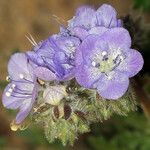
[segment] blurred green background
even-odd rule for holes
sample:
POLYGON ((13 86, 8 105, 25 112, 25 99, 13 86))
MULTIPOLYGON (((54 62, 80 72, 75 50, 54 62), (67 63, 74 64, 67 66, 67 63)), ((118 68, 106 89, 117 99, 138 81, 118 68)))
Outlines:
MULTIPOLYGON (((149 61, 150 53, 150 36, 146 36, 147 43, 142 48, 142 53, 147 60, 144 70, 140 78, 140 88, 138 95, 139 102, 141 105, 137 112, 132 112, 126 117, 115 116, 111 119, 102 123, 91 125, 91 132, 80 136, 73 147, 64 147, 58 142, 50 144, 45 140, 44 134, 40 127, 33 126, 24 131, 12 132, 9 126, 14 115, 14 111, 9 111, 3 108, 1 102, 0 105, 0 150, 150 150, 150 125, 149 121, 150 115, 150 80, 149 71, 150 65, 149 61)), ((25 37, 28 33, 31 33, 37 42, 48 37, 50 34, 57 33, 60 27, 53 17, 54 15, 58 16, 62 20, 66 21, 72 17, 77 7, 81 5, 89 4, 97 7, 104 3, 112 4, 117 10, 119 16, 124 16, 129 13, 133 14, 134 17, 138 16, 142 16, 145 25, 150 22, 150 0, 0 0, 0 93, 1 95, 6 83, 5 79, 7 74, 7 63, 11 54, 19 50, 24 51, 31 49, 32 46, 25 37)), ((142 34, 138 36, 142 36, 142 34)))

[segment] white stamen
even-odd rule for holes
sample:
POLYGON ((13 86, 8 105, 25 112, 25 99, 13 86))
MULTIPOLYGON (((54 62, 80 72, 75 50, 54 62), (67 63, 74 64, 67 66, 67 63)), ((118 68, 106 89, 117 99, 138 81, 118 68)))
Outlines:
POLYGON ((69 48, 71 49, 70 50, 73 52, 74 52, 76 48, 77 47, 73 46, 69 48))
POLYGON ((74 44, 72 43, 68 43, 67 46, 70 51, 70 52, 74 52, 76 48, 74 44))
POLYGON ((72 43, 68 43, 69 48, 70 47, 74 47, 74 44, 72 43))
POLYGON ((102 56, 104 56, 108 54, 106 53, 108 52, 104 51, 102 52, 102 56))
POLYGON ((124 57, 121 55, 120 58, 122 62, 124 58, 124 57))
POLYGON ((11 88, 7 91, 11 93, 13 92, 13 89, 11 88))
POLYGON ((113 77, 109 75, 108 77, 107 75, 108 80, 111 80, 112 78, 113 77))
POLYGON ((10 98, 11 94, 10 92, 6 92, 5 94, 8 98, 9 96, 10 98))
POLYGON ((94 61, 92 61, 92 66, 95 67, 96 66, 96 62, 94 61))
POLYGON ((69 51, 69 53, 74 53, 76 48, 74 47, 68 47, 69 51))
POLYGON ((13 90, 16 86, 15 84, 12 84, 12 85, 13 90))
POLYGON ((23 79, 24 77, 24 75, 23 74, 19 74, 20 79, 23 79))

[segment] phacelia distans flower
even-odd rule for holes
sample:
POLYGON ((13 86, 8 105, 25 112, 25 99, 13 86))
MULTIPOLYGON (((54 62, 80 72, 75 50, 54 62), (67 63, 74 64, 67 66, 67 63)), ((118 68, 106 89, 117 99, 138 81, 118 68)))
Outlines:
POLYGON ((106 4, 104 4, 96 10, 93 8, 86 6, 79 7, 76 12, 76 14, 72 19, 68 21, 68 30, 70 30, 72 34, 78 37, 81 37, 82 39, 83 33, 85 36, 85 32, 87 34, 92 28, 99 27, 112 28, 116 27, 120 27, 121 25, 121 20, 119 19, 117 19, 117 13, 115 9, 111 6, 106 4))
POLYGON ((8 77, 11 82, 8 85, 5 89, 3 93, 3 97, 2 101, 4 106, 5 107, 9 109, 19 109, 19 112, 16 117, 16 123, 19 124, 27 117, 30 112, 35 101, 35 99, 37 95, 37 88, 35 82, 36 79, 34 75, 33 74, 33 68, 26 56, 25 54, 21 53, 15 53, 11 58, 8 64, 8 71, 9 75, 8 77))
POLYGON ((45 135, 49 142, 53 142, 56 139, 61 140, 64 145, 69 144, 73 144, 79 133, 84 133, 89 132, 90 124, 96 122, 105 120, 111 117, 114 113, 122 115, 126 115, 131 110, 136 110, 136 104, 134 94, 129 86, 129 79, 137 74, 142 68, 144 62, 142 56, 138 51, 131 48, 131 38, 128 31, 123 28, 122 21, 118 19, 116 10, 110 5, 105 4, 100 7, 97 10, 89 6, 85 6, 78 8, 74 17, 68 21, 68 26, 60 25, 60 32, 51 36, 37 44, 31 35, 27 37, 34 47, 32 50, 25 53, 17 53, 12 56, 8 64, 8 71, 9 75, 7 78, 10 82, 4 90, 2 102, 4 106, 9 109, 15 109, 19 110, 15 120, 13 120, 10 126, 13 131, 22 130, 28 126, 28 121, 24 119, 29 115, 30 117, 30 123, 37 123, 44 128, 45 135), (119 101, 113 102, 110 100, 118 100, 119 101))
POLYGON ((27 57, 38 66, 34 71, 37 76, 38 77, 46 81, 57 80, 66 80, 70 79, 74 77, 74 66, 75 66, 74 62, 75 58, 74 57, 75 51, 79 45, 80 44, 80 40, 78 38, 71 36, 67 35, 65 36, 58 34, 59 35, 54 35, 45 40, 41 42, 35 47, 33 51, 31 51, 27 52, 27 57))
POLYGON ((87 88, 92 88, 97 89, 100 96, 107 99, 117 99, 124 95, 128 88, 129 84, 129 78, 134 76, 142 69, 143 65, 143 59, 141 55, 138 51, 135 50, 130 48, 131 46, 131 39, 129 34, 127 30, 117 27, 119 28, 116 28, 110 29, 101 36, 97 35, 89 35, 82 43, 78 49, 76 53, 76 79, 80 85, 81 85, 87 88))

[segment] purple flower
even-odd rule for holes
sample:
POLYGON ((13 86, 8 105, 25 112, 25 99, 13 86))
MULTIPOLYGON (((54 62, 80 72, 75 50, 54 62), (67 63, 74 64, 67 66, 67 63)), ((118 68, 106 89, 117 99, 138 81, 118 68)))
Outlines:
POLYGON ((9 109, 19 109, 19 112, 16 117, 16 123, 19 124, 27 117, 30 112, 35 101, 36 95, 37 97, 37 92, 36 79, 33 74, 33 68, 26 56, 25 54, 21 53, 15 53, 11 58, 8 64, 8 68, 9 78, 11 82, 8 84, 3 93, 3 97, 2 100, 4 107, 5 107, 9 109))
POLYGON ((75 69, 75 52, 77 48, 78 48, 80 44, 80 40, 78 38, 71 36, 56 36, 55 39, 56 44, 58 48, 58 49, 55 54, 54 59, 55 64, 60 67, 62 71, 63 69, 64 75, 62 79, 65 80, 72 79, 74 77, 75 71, 74 73, 75 69))
POLYGON ((29 60, 36 64, 38 66, 34 68, 34 73, 37 77, 46 81, 51 81, 56 79, 56 76, 55 71, 57 68, 58 67, 54 64, 53 59, 55 52, 55 51, 57 48, 53 40, 51 39, 53 38, 49 38, 45 40, 40 42, 37 46, 36 45, 32 51, 28 51, 26 54, 29 60))
POLYGON ((109 30, 105 32, 102 36, 96 35, 90 35, 84 40, 83 41, 76 53, 76 79, 79 84, 86 88, 88 88, 97 89, 100 96, 107 99, 117 99, 124 95, 128 88, 129 84, 129 78, 134 76, 142 69, 143 65, 143 59, 141 55, 138 51, 135 50, 130 48, 131 46, 131 39, 129 34, 127 30, 118 27, 118 28, 109 29, 109 30))
POLYGON ((92 33, 88 33, 92 28, 101 27, 110 28, 119 27, 123 26, 121 24, 121 20, 119 19, 117 19, 117 13, 115 9, 111 6, 106 4, 104 4, 96 10, 93 8, 87 6, 79 7, 77 10, 76 14, 72 19, 68 21, 68 30, 70 30, 72 34, 80 38, 81 36, 82 38, 84 33, 84 36, 92 33))
POLYGON ((97 24, 96 12, 95 9, 92 8, 87 6, 81 6, 83 7, 79 7, 76 12, 76 15, 70 20, 68 22, 69 29, 71 29, 75 27, 82 27, 87 30, 91 29, 91 28, 96 26, 97 24))
POLYGON ((34 71, 34 72, 37 76, 38 77, 46 81, 57 80, 68 80, 74 77, 74 60, 75 60, 74 56, 76 48, 79 46, 80 42, 80 41, 78 38, 71 36, 66 33, 66 35, 61 34, 55 35, 54 35, 43 41, 32 51, 27 52, 27 57, 38 66, 34 71))

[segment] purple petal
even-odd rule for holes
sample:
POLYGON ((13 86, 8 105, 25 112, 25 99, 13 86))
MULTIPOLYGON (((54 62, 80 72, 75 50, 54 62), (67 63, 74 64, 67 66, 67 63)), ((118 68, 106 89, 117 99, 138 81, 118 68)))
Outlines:
POLYGON ((109 79, 105 76, 104 75, 102 79, 101 77, 101 81, 100 79, 97 85, 99 86, 97 86, 98 92, 100 95, 102 97, 106 99, 110 99, 114 100, 118 99, 124 95, 128 88, 129 84, 129 80, 127 76, 121 73, 117 72, 115 72, 115 73, 112 78, 113 79, 109 79))
MULTIPOLYGON (((81 51, 82 53, 83 58, 86 64, 92 63, 91 62, 95 56, 96 57, 97 55, 101 55, 102 51, 108 51, 108 45, 103 38, 104 37, 100 37, 97 35, 89 35, 82 43, 80 46, 78 51, 77 52, 81 51)), ((78 61, 80 61, 77 57, 76 60, 78 59, 78 61)))
POLYGON ((79 27, 75 27, 71 32, 72 32, 72 34, 78 37, 82 40, 84 40, 88 35, 95 34, 100 36, 104 34, 104 33, 110 29, 103 27, 96 27, 90 28, 92 29, 88 31, 83 28, 79 27))
POLYGON ((26 54, 22 53, 17 53, 12 56, 8 64, 8 71, 12 82, 5 88, 3 95, 3 99, 2 101, 4 106, 10 109, 19 109, 20 111, 18 115, 17 116, 17 123, 20 123, 28 114, 28 113, 31 109, 37 95, 37 92, 35 83, 34 83, 36 79, 33 73, 33 67, 37 66, 36 65, 30 62, 27 58, 26 54))
POLYGON ((110 28, 112 27, 116 27, 117 25, 117 14, 116 10, 110 5, 104 4, 97 10, 97 15, 98 25, 110 28))
POLYGON ((83 57, 85 58, 91 54, 93 54, 93 52, 95 49, 95 43, 98 39, 98 36, 96 35, 91 35, 87 37, 81 44, 79 48, 79 49, 82 53, 83 57))
POLYGON ((80 40, 78 38, 71 36, 69 37, 59 37, 55 39, 56 44, 59 49, 59 51, 62 51, 66 53, 64 54, 69 54, 74 52, 79 45, 80 44, 80 40))
POLYGON ((76 66, 80 66, 83 63, 83 55, 82 55, 82 50, 85 48, 81 48, 84 47, 82 44, 79 46, 79 48, 76 50, 76 53, 75 53, 75 64, 76 66), (82 46, 81 45, 82 45, 82 46), (80 47, 81 46, 81 47, 80 47))
POLYGON ((27 79, 32 81, 34 77, 33 76, 29 71, 29 67, 31 67, 25 54, 23 53, 17 53, 12 56, 11 57, 8 64, 8 71, 9 75, 11 78, 11 79, 20 81, 21 80, 20 78, 20 74, 23 74, 26 78, 27 79))
POLYGON ((123 23, 121 19, 118 19, 117 23, 117 27, 122 27, 123 25, 123 23))
POLYGON ((88 31, 85 29, 81 27, 76 27, 71 30, 72 35, 73 35, 81 39, 82 40, 84 40, 87 35, 88 37, 88 31))
POLYGON ((17 114, 16 119, 16 123, 19 124, 23 121, 24 121, 24 120, 29 114, 32 108, 37 96, 38 92, 37 86, 35 84, 35 86, 32 93, 32 98, 28 99, 26 99, 23 101, 21 106, 20 107, 19 113, 17 114))
POLYGON ((107 42, 108 40, 109 46, 115 48, 113 47, 120 48, 130 48, 131 46, 131 38, 129 33, 126 29, 118 27, 119 28, 115 28, 111 29, 103 35, 103 37, 107 42))
POLYGON ((30 103, 31 99, 30 99, 30 102, 28 99, 27 103, 24 103, 21 107, 19 112, 16 117, 16 123, 19 124, 27 117, 30 112, 32 107, 31 102, 30 103))
POLYGON ((33 49, 34 51, 38 51, 41 47, 43 43, 43 41, 40 41, 33 49))
POLYGON ((76 72, 75 76, 78 83, 82 86, 88 88, 93 88, 95 85, 94 86, 95 82, 96 82, 100 79, 101 75, 101 71, 100 73, 99 69, 92 67, 91 67, 84 65, 79 65, 81 66, 77 66, 76 71, 76 72))
POLYGON ((46 60, 50 60, 52 59, 54 54, 55 54, 55 51, 59 48, 55 45, 57 44, 53 41, 55 40, 52 38, 56 35, 52 35, 54 36, 52 37, 50 37, 46 40, 42 42, 41 46, 35 51, 30 51, 26 53, 27 56, 30 60, 38 65, 43 66, 43 67, 47 65, 45 61, 46 60))
POLYGON ((88 30, 96 25, 97 20, 96 19, 95 10, 89 7, 85 7, 87 6, 78 8, 77 13, 76 11, 76 16, 71 20, 69 22, 69 27, 71 28, 78 27, 82 27, 88 30))
POLYGON ((26 54, 28 58, 29 59, 33 62, 37 64, 37 65, 44 66, 45 66, 44 63, 44 62, 41 56, 39 56, 36 52, 32 51, 28 51, 27 53, 26 51, 26 54))
POLYGON ((57 52, 55 58, 54 63, 55 61, 56 69, 54 70, 57 70, 57 75, 59 76, 60 80, 68 80, 74 77, 74 64, 75 66, 74 62, 75 64, 74 60, 70 61, 72 60, 67 56, 66 55, 64 52, 57 52))
POLYGON ((48 69, 44 67, 37 67, 36 69, 35 67, 34 73, 36 76, 37 77, 45 81, 52 81, 56 79, 56 75, 48 69))
POLYGON ((39 50, 34 51, 30 52, 27 52, 27 55, 31 61, 32 61, 39 66, 40 68, 34 70, 35 75, 40 78, 44 80, 49 81, 53 80, 55 77, 53 78, 54 75, 52 75, 54 72, 58 79, 59 80, 61 80, 71 75, 72 76, 71 70, 74 65, 74 54, 76 49, 79 45, 80 44, 80 40, 77 38, 69 35, 65 36, 58 34, 60 35, 54 35, 48 38, 47 40, 43 41, 43 42, 39 50), (69 65, 71 65, 71 67, 70 67, 69 65), (68 65, 69 67, 69 69, 68 69, 68 65), (45 67, 43 68, 41 68, 41 67, 45 67), (66 66, 67 66, 67 67, 63 67, 66 66))
POLYGON ((75 76, 75 68, 69 68, 71 69, 67 69, 66 72, 67 72, 65 76, 63 77, 62 81, 67 81, 73 79, 75 76))
POLYGON ((103 27, 93 27, 89 32, 89 34, 95 34, 101 36, 102 35, 110 29, 103 27))
POLYGON ((33 88, 34 90, 34 85, 29 83, 26 83, 22 82, 24 83, 18 82, 13 82, 9 84, 8 85, 5 89, 3 93, 3 97, 2 100, 4 107, 12 109, 16 109, 20 107, 24 101, 29 101, 27 100, 33 98, 34 93, 33 90, 34 92, 33 88), (15 86, 12 90, 12 86, 15 85, 15 86), (9 97, 8 95, 9 93, 9 97))
POLYGON ((60 36, 69 36, 69 31, 66 27, 61 25, 60 28, 60 34, 59 32, 60 36))
POLYGON ((144 62, 142 55, 137 51, 133 49, 130 49, 129 53, 127 55, 125 60, 119 65, 118 70, 125 73, 126 74, 130 77, 133 77, 134 76, 142 69, 144 62))
POLYGON ((86 15, 86 13, 91 14, 89 13, 94 11, 95 12, 94 8, 91 7, 87 5, 83 6, 79 6, 81 7, 77 8, 76 12, 76 16, 79 16, 85 13, 86 15))
POLYGON ((63 52, 61 51, 60 51, 56 52, 56 54, 54 56, 54 61, 58 62, 59 64, 63 63, 67 63, 68 59, 67 55, 63 52))
POLYGON ((9 96, 8 98, 7 93, 8 91, 12 85, 12 83, 8 84, 3 93, 2 100, 3 106, 9 109, 18 109, 22 104, 22 100, 15 97, 9 96))

